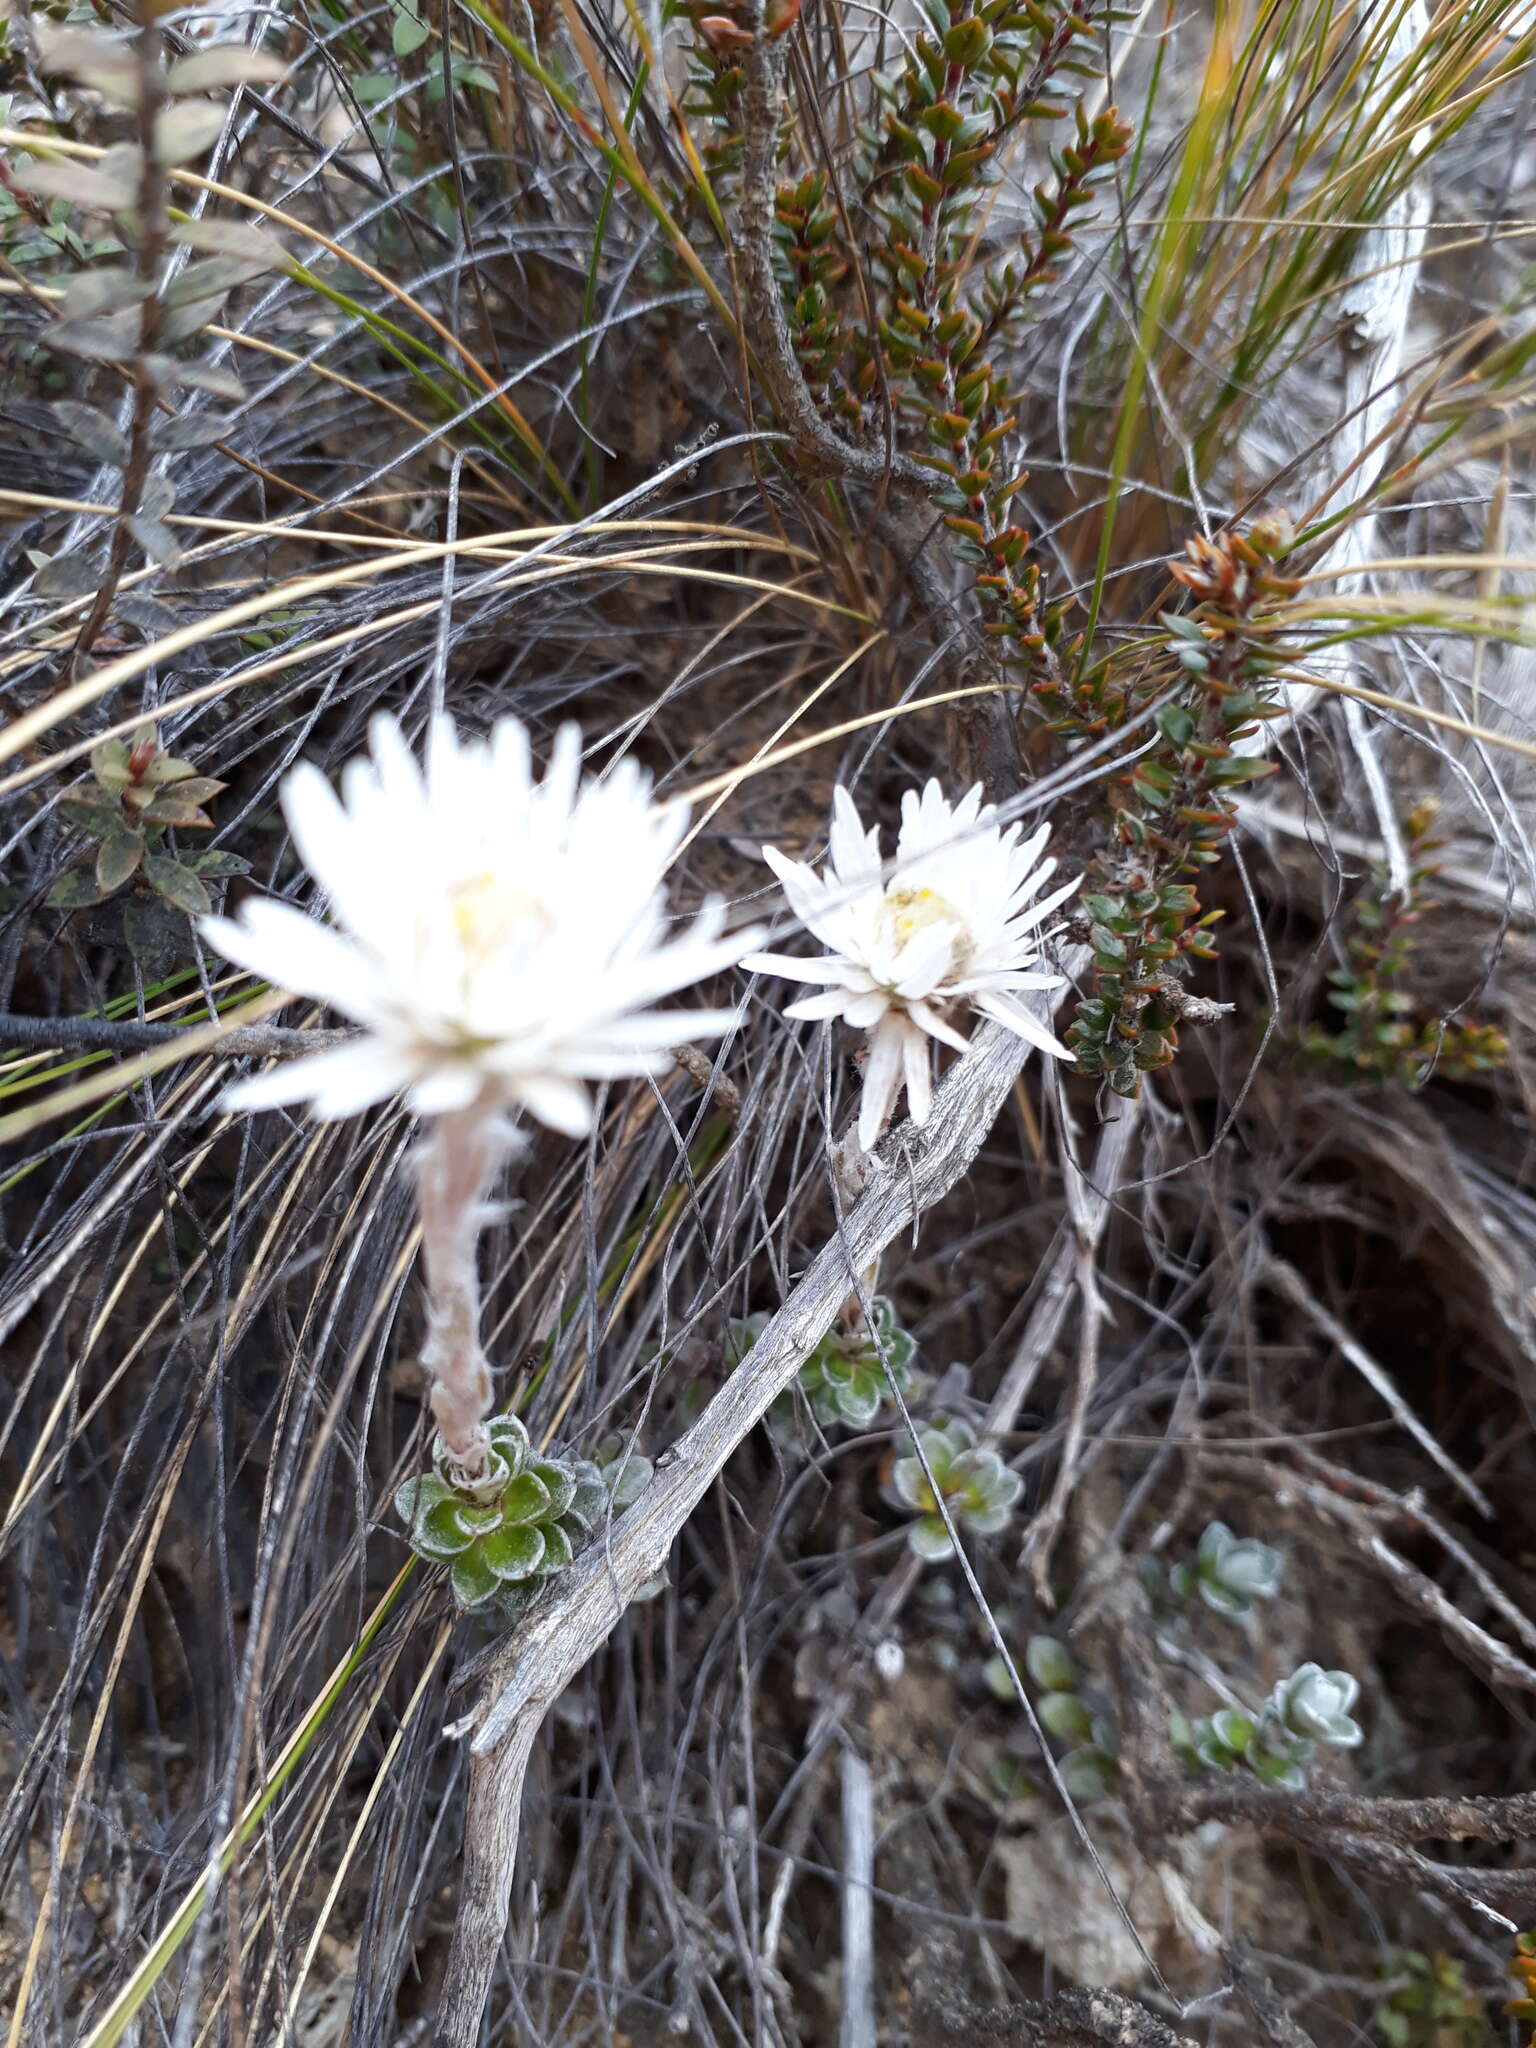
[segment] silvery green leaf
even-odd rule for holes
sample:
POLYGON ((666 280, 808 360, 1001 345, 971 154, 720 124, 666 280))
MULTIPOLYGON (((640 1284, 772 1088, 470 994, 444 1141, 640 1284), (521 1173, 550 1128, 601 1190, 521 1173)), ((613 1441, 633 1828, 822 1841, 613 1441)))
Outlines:
POLYGON ((72 320, 115 311, 140 302, 149 296, 149 286, 122 267, 104 266, 85 271, 72 278, 64 288, 58 307, 61 318, 72 320))
POLYGON ((481 1553, 486 1564, 500 1582, 515 1581, 529 1577, 542 1567, 546 1552, 545 1533, 536 1525, 503 1527, 482 1540, 481 1553))
POLYGON ((909 1546, 915 1555, 926 1562, 942 1562, 953 1554, 952 1541, 941 1519, 935 1515, 924 1515, 910 1526, 907 1533, 909 1546))
POLYGON ((226 117, 226 107, 209 102, 187 100, 165 109, 156 119, 154 150, 157 161, 170 165, 180 164, 206 151, 222 132, 226 117))
POLYGON ((125 313, 60 321, 47 329, 44 337, 50 347, 89 360, 113 362, 130 360, 136 354, 141 330, 140 313, 135 309, 125 313))
POLYGON ((221 44, 179 59, 171 68, 167 81, 167 91, 174 96, 214 91, 246 84, 273 84, 282 82, 288 75, 288 66, 273 54, 236 44, 221 44))
POLYGON ((1072 1659, 1066 1648, 1055 1638, 1042 1633, 1030 1637, 1026 1645, 1025 1658, 1026 1669, 1036 1684, 1045 1690, 1064 1693, 1073 1691, 1076 1684, 1076 1670, 1072 1659))
POLYGON ((96 408, 71 400, 57 400, 52 407, 53 415, 69 436, 97 461, 123 466, 128 460, 128 446, 125 438, 114 422, 96 408))
POLYGON ((505 1461, 510 1475, 515 1476, 523 1470, 531 1454, 531 1442, 527 1429, 518 1417, 509 1414, 495 1417, 489 1425, 489 1438, 493 1447, 505 1461))
POLYGON ((1001 1655, 993 1655, 983 1667, 983 1680, 996 1698, 1005 1703, 1015 1703, 1017 1696, 1007 1663, 1001 1655))
POLYGON ((55 556, 39 569, 34 577, 33 588, 37 595, 58 600, 72 599, 94 593, 101 579, 101 572, 85 554, 68 553, 55 556))
POLYGON ((455 1601, 464 1610, 484 1603, 497 1592, 500 1582, 486 1561, 479 1545, 454 1559, 450 1577, 455 1601))
POLYGON ((392 33, 392 47, 396 57, 407 57, 424 44, 430 33, 429 26, 414 13, 403 7, 396 10, 392 33))
POLYGON ((900 1500, 909 1507, 919 1511, 932 1507, 932 1496, 920 1461, 913 1456, 897 1460, 892 1470, 892 1485, 900 1500))
POLYGON ((551 1497, 548 1489, 533 1470, 523 1472, 511 1482, 502 1498, 501 1507, 502 1520, 510 1524, 540 1521, 550 1513, 551 1497))
POLYGON ((531 1474, 542 1483, 549 1495, 549 1516, 556 1520, 567 1512, 575 1496, 577 1482, 574 1474, 565 1466, 557 1461, 550 1460, 533 1464, 531 1474))
POLYGON ((207 448, 226 438, 232 424, 227 416, 202 414, 158 419, 150 431, 150 446, 155 453, 185 452, 207 448))
POLYGON ((547 1572, 560 1569, 570 1564, 575 1554, 575 1545, 566 1525, 557 1522, 544 1525, 543 1530, 546 1548, 542 1569, 547 1572))
POLYGON ((146 476, 141 489, 138 510, 142 517, 159 520, 174 507, 176 495, 174 483, 167 477, 159 473, 146 476))
POLYGON ((202 390, 217 398, 238 404, 244 403, 248 395, 245 387, 238 377, 221 366, 203 359, 177 365, 178 381, 190 387, 202 390))
POLYGON ((160 339, 169 344, 182 342, 197 334, 218 316, 224 301, 221 297, 194 301, 168 308, 162 314, 159 331, 160 339))
POLYGON ((170 281, 163 294, 163 305, 177 307, 200 301, 220 300, 232 290, 258 274, 266 266, 241 256, 218 255, 191 262, 170 281))
POLYGON ((249 874, 252 863, 243 857, 224 850, 213 850, 195 854, 190 857, 190 864, 199 874, 215 879, 221 879, 249 874))
POLYGON ((75 162, 50 161, 25 163, 17 166, 11 175, 18 189, 41 197, 58 199, 90 211, 117 212, 130 208, 135 202, 136 186, 98 168, 75 162))
POLYGON ((849 1427, 864 1428, 874 1422, 880 1411, 882 1399, 881 1392, 870 1387, 867 1382, 859 1381, 843 1389, 837 1398, 837 1405, 841 1418, 849 1427))
POLYGON ((1085 1804, 1107 1796, 1113 1785, 1115 1773, 1113 1763, 1091 1747, 1072 1751, 1062 1759, 1058 1767, 1062 1781, 1070 1797, 1076 1802, 1085 1804))
POLYGON ((971 1533, 980 1536, 990 1536, 1001 1532, 1012 1521, 1013 1509, 1010 1502, 1001 1502, 977 1507, 966 1502, 959 1505, 957 1512, 971 1533))
POLYGON ((173 570, 180 564, 182 550, 170 530, 157 521, 134 515, 126 523, 131 534, 143 551, 162 568, 173 570))
POLYGON ((1066 1691, 1052 1691, 1044 1694, 1036 1706, 1036 1712, 1043 1726, 1059 1740, 1081 1745, 1088 1742, 1092 1732, 1093 1718, 1077 1694, 1066 1691))
POLYGON ((280 267, 288 260, 286 252, 276 240, 245 221, 206 217, 178 224, 170 233, 173 241, 208 255, 229 258, 262 270, 280 267))

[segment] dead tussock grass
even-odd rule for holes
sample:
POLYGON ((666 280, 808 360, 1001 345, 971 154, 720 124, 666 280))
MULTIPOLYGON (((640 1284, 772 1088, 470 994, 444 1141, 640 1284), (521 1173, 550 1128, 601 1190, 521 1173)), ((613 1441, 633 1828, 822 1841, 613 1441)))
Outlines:
MULTIPOLYGON (((1262 1692, 1308 1658, 1361 1676, 1368 1745, 1322 1784, 1400 1799, 1505 1794, 1523 1771, 1532 1666, 1532 1059, 1528 394, 1516 284, 1529 204, 1529 6, 1440 7, 1411 61, 1392 5, 1141 12, 1115 45, 1115 92, 1144 138, 1019 349, 1031 477, 1020 498, 1052 587, 1128 656, 1172 591, 1164 565, 1190 533, 1281 504, 1373 531, 1342 572, 1319 525, 1302 608, 1346 638, 1311 646, 1271 781, 1212 890, 1230 932, 1200 991, 1235 1006, 1127 1104, 1086 1084, 1022 1075, 972 1169, 882 1271, 926 1375, 912 1410, 989 1420, 1026 1483, 1033 1521, 971 1552, 975 1582, 911 1566, 882 1487, 903 1431, 754 1430, 681 1533, 659 1597, 633 1607, 555 1707, 534 1751, 510 1930, 488 2009, 493 2044, 952 2040, 931 1988, 954 1989, 961 2027, 1073 1977, 1121 1991, 1211 2048, 1264 2038, 1242 1998, 1241 1934, 1316 2048, 1361 2040, 1405 1947, 1454 1953, 1479 1998, 1498 1998, 1508 1933, 1454 1890, 1519 1901, 1529 1844, 1435 1847, 1437 1878, 1370 1870, 1329 1835, 1228 1814, 1148 1839, 1136 1802, 1083 1815, 1124 1917, 1055 1801, 1024 1718, 987 1686, 996 1641, 1060 1632, 1137 1752, 1130 1567, 1184 1554, 1215 1517, 1286 1550, 1286 1591, 1261 1631, 1192 1632, 1159 1680, 1194 1711, 1262 1692), (1407 1092, 1295 1057, 1402 807, 1431 789, 1448 839, 1406 988, 1419 1018, 1497 1022, 1508 1064, 1407 1092), (1430 176, 1435 233, 1384 388, 1353 392, 1373 279, 1404 267, 1398 202, 1430 176), (848 2017, 849 1904, 869 1871, 875 2033, 848 2017), (1087 1373, 1075 1289, 1085 1243, 1108 1315, 1087 1373), (840 1818, 845 1753, 868 1765, 872 1840, 840 1818), (1364 740, 1306 679, 1370 705, 1364 740)), ((82 844, 59 800, 100 738, 155 716, 178 750, 224 781, 213 839, 278 894, 300 887, 273 796, 294 760, 344 761, 376 712, 582 721, 595 760, 633 750, 697 810, 675 893, 772 908, 759 842, 815 850, 837 779, 887 815, 902 787, 953 767, 958 614, 936 616, 856 488, 809 488, 765 404, 744 399, 744 308, 670 68, 638 65, 661 25, 626 10, 537 9, 524 25, 468 0, 399 56, 393 15, 283 17, 290 84, 241 99, 229 138, 180 199, 266 218, 290 262, 238 292, 203 342, 250 386, 220 443, 175 456, 180 569, 131 568, 92 662, 64 672, 90 597, 37 598, 27 551, 104 554, 116 477, 63 438, 51 407, 66 385, 112 412, 121 384, 40 346, 58 279, 90 257, 27 255, 25 220, 0 219, 9 447, 0 456, 5 1009, 186 1027, 168 1050, 14 1049, 0 1063, 4 1233, 0 1994, 15 2048, 74 2040, 366 2048, 429 2041, 459 1897, 467 1744, 442 1732, 475 1706, 492 1637, 406 1556, 387 1504, 424 1445, 406 1118, 387 1110, 342 1127, 221 1114, 219 1034, 265 1009, 211 958, 136 959, 121 912, 47 907, 82 844), (489 82, 429 96, 444 39, 489 82)), ((784 1025, 766 985, 741 981, 747 1018, 715 1069, 612 1092, 587 1146, 536 1139, 485 1238, 488 1350, 536 1438, 586 1450, 617 1428, 660 1456, 722 1381, 727 1320, 781 1303, 838 1226, 826 1161, 855 1095, 851 1042, 784 1025)), ((847 153, 869 76, 909 25, 808 8, 790 73, 795 168, 847 153)), ((1065 752, 1035 737, 1019 809, 1049 806, 1075 859, 1100 831, 1116 750, 1065 752)), ((9 123, 84 156, 119 139, 109 111, 27 73, 9 123)), ((976 243, 978 265, 1015 233, 1042 163, 1022 143, 976 243)))

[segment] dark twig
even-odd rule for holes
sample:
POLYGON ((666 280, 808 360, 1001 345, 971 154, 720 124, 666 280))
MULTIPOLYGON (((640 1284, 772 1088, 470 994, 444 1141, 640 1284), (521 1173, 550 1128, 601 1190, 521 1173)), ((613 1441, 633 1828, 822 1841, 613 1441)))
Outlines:
MULTIPOLYGON (((0 1012, 0 1047, 31 1046, 66 1052, 80 1051, 141 1052, 172 1044, 194 1026, 123 1021, 91 1017, 47 1018, 0 1012)), ((254 1057, 317 1052, 348 1041, 355 1033, 334 1029, 300 1029, 255 1025, 235 1029, 212 1045, 200 1045, 197 1056, 254 1057)))

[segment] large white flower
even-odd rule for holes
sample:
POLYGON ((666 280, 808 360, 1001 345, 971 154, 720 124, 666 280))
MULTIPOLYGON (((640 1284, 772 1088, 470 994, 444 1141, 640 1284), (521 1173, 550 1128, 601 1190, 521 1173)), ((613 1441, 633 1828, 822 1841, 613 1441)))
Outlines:
POLYGON ((926 1124, 932 1102, 931 1039, 964 1050, 968 1042, 952 1021, 955 1010, 969 1006, 1058 1058, 1074 1057, 1018 998, 1022 991, 1056 988, 1064 977, 1035 969, 1045 918, 1078 886, 1076 880, 1035 901, 1058 863, 1039 858, 1050 831, 1046 824, 1021 843, 1022 826, 999 827, 994 806, 983 806, 979 784, 952 807, 932 780, 923 790, 906 792, 894 870, 883 875, 878 827, 866 831, 846 788, 835 789, 828 872, 821 876, 770 846, 762 848, 795 914, 830 951, 826 957, 804 959, 771 953, 749 956, 744 965, 827 988, 788 1007, 789 1018, 843 1018, 871 1033, 858 1128, 859 1145, 871 1148, 905 1085, 913 1123, 926 1124))
POLYGON ((336 929, 273 899, 245 903, 237 919, 204 918, 202 931, 227 958, 284 988, 322 1001, 364 1028, 354 1043, 273 1068, 229 1091, 229 1106, 251 1108, 308 1099, 319 1118, 343 1118, 403 1090, 418 1114, 449 1113, 481 1098, 521 1107, 558 1130, 578 1136, 589 1128, 592 1108, 583 1082, 664 1070, 670 1046, 729 1030, 738 1014, 730 1009, 649 1010, 648 1005, 737 962, 761 932, 721 936, 725 908, 713 901, 681 935, 668 939, 663 873, 686 828, 686 808, 653 809, 648 776, 627 759, 601 779, 580 780, 581 736, 572 724, 560 729, 543 783, 534 780, 527 731, 515 718, 502 719, 485 742, 461 739, 445 717, 433 720, 423 769, 390 717, 372 723, 370 752, 344 769, 339 797, 318 768, 304 763, 285 779, 281 804, 300 857, 329 900, 336 929))

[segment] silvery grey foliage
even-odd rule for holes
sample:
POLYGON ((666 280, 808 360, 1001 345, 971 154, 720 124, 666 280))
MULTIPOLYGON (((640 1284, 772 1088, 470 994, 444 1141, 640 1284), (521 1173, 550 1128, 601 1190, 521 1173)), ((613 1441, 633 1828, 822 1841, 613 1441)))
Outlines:
POLYGON ((1257 1717, 1229 1708, 1191 1724, 1180 1715, 1173 1716, 1170 1731, 1174 1745, 1190 1768, 1234 1769, 1241 1763, 1265 1781, 1300 1790, 1305 1784, 1304 1766, 1314 1760, 1319 1744, 1346 1749, 1359 1746, 1364 1733, 1349 1711, 1359 1696, 1359 1683, 1351 1674, 1308 1663, 1277 1684, 1257 1717))
POLYGON ((1168 1580, 1174 1596, 1183 1603, 1196 1596, 1215 1612, 1234 1618, 1251 1612, 1255 1600, 1274 1598, 1279 1589, 1284 1563, 1278 1550, 1254 1538, 1238 1538, 1228 1526, 1218 1520, 1205 1528, 1194 1559, 1173 1567, 1168 1580))
POLYGON ((891 1485, 897 1502, 918 1515, 908 1531, 909 1546, 921 1560, 939 1562, 952 1555, 953 1545, 934 1491, 942 1498, 953 1521, 972 1535, 995 1535, 1010 1522, 1023 1487, 1021 1478, 991 1449, 977 1448, 975 1430, 956 1418, 927 1426, 919 1436, 923 1457, 913 1455, 896 1460, 891 1485))

